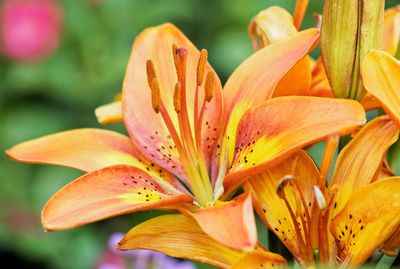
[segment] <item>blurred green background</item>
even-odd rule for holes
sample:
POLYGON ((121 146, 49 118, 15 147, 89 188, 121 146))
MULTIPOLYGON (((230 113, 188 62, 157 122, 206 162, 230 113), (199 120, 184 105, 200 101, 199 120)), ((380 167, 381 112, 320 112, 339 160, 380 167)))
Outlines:
MULTIPOLYGON (((103 127, 97 123, 93 112, 97 106, 109 102, 120 89, 132 42, 137 34, 146 27, 166 22, 174 22, 200 48, 206 48, 209 52, 209 60, 224 81, 239 63, 253 52, 246 28, 250 20, 256 13, 271 5, 279 5, 292 12, 295 4, 294 0, 106 0, 88 1, 62 0, 63 18, 63 28, 60 47, 50 57, 35 63, 15 62, 0 55, 0 151, 4 150, 19 142, 55 132, 82 127, 115 128, 122 130, 121 126, 113 127, 103 127)), ((62 186, 81 174, 66 168, 14 163, 1 154, 0 159, 0 256, 2 260, 6 258, 15 262, 15 268, 51 268, 70 269, 93 268, 106 247, 107 237, 114 231, 124 232, 142 220, 155 216, 156 212, 133 214, 108 220, 69 231, 44 233, 40 225, 40 211, 45 202, 62 186), (22 265, 24 259, 28 265, 22 265)), ((312 0, 303 27, 316 25, 311 15, 322 10, 323 0, 312 0)), ((393 6, 398 0, 386 1, 387 6, 393 6)), ((265 236, 265 231, 260 227, 260 237, 265 236)))

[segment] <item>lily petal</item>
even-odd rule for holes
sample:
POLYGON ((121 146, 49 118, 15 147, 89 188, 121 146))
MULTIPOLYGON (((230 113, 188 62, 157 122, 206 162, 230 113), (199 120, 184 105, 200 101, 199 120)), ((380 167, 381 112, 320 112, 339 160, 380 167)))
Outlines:
POLYGON ((45 136, 18 144, 6 152, 10 158, 21 162, 47 164, 66 166, 87 172, 118 164, 134 165, 138 163, 136 156, 138 156, 138 152, 131 140, 127 137, 115 132, 98 129, 78 129, 45 136))
MULTIPOLYGON (((293 19, 290 13, 288 13, 285 9, 275 6, 274 6, 258 13, 252 21, 249 27, 249 31, 250 35, 253 39, 253 43, 259 43, 263 47, 267 46, 272 43, 280 41, 297 34, 297 30, 293 23, 293 19)), ((274 91, 274 96, 301 95, 308 95, 308 91, 311 83, 311 63, 309 58, 306 56, 298 62, 279 82, 274 91)))
POLYGON ((229 269, 253 269, 276 268, 286 268, 287 263, 285 259, 281 256, 277 254, 269 252, 263 251, 255 251, 248 254, 236 263, 229 269))
POLYGON ((334 215, 341 211, 354 191, 363 186, 367 185, 374 179, 376 172, 380 167, 383 159, 389 147, 397 141, 399 133, 397 126, 392 122, 388 116, 381 116, 371 121, 361 129, 353 139, 343 148, 338 157, 334 173, 329 188, 332 190, 338 188, 335 198, 335 207, 332 212, 334 215))
POLYGON ((288 97, 273 98, 262 105, 249 110, 243 117, 238 127, 238 132, 236 140, 236 153, 230 172, 224 180, 225 189, 236 188, 247 176, 256 174, 281 161, 305 146, 324 139, 331 134, 345 135, 365 123, 365 112, 359 103, 351 100, 311 97, 292 96, 288 97))
POLYGON ((140 152, 128 137, 112 131, 97 129, 76 129, 69 131, 63 132, 46 136, 19 144, 5 152, 10 158, 17 161, 30 163, 49 164, 70 167, 86 172, 90 172, 110 166, 117 165, 129 165, 139 168, 173 188, 178 189, 185 193, 185 189, 177 179, 167 171, 147 159, 140 152))
POLYGON ((99 123, 105 125, 115 123, 119 123, 123 122, 122 109, 122 102, 120 101, 116 101, 109 104, 103 105, 95 109, 95 114, 99 123))
POLYGON ((395 54, 398 48, 398 45, 400 41, 400 8, 399 6, 395 6, 385 11, 384 20, 384 34, 383 49, 387 52, 392 55, 396 55, 395 54))
POLYGON ((302 223, 301 216, 311 215, 314 202, 314 194, 311 186, 318 184, 319 172, 310 156, 305 151, 299 151, 286 160, 262 173, 251 177, 245 185, 245 189, 252 193, 254 204, 256 211, 263 221, 276 235, 281 241, 291 252, 299 262, 303 263, 306 255, 306 251, 298 239, 294 225, 298 226, 302 232, 302 241, 307 235, 303 233, 305 230, 302 223), (288 187, 285 188, 285 194, 293 211, 297 215, 296 223, 293 223, 289 210, 284 202, 277 193, 277 189, 283 178, 288 176, 292 177, 298 185, 299 189, 288 187), (306 208, 302 204, 298 191, 300 191, 303 196, 306 208))
POLYGON ((147 249, 159 251, 174 257, 190 259, 215 266, 219 268, 229 268, 246 254, 227 247, 215 241, 203 232, 194 219, 181 215, 165 215, 148 220, 138 225, 129 231, 123 239, 119 243, 117 247, 120 250, 147 249))
POLYGON ((364 107, 365 111, 370 111, 381 107, 381 103, 372 95, 369 93, 367 93, 363 98, 360 103, 364 107))
POLYGON ((42 214, 42 222, 45 229, 50 230, 59 230, 72 228, 110 217, 142 210, 173 206, 177 207, 184 203, 191 203, 193 198, 189 195, 177 192, 172 194, 150 176, 136 167, 121 165, 109 167, 89 173, 68 184, 55 194, 47 203, 43 209, 42 214))
POLYGON ((206 208, 190 214, 197 222, 204 232, 217 241, 225 245, 234 249, 246 251, 252 250, 256 246, 257 240, 257 234, 251 195, 245 194, 236 199, 228 202, 222 205, 206 208))
POLYGON ((386 255, 391 256, 396 256, 400 248, 400 226, 399 226, 392 236, 386 241, 384 243, 382 247, 380 248, 382 252, 386 255))
POLYGON ((312 70, 312 80, 309 92, 309 96, 328 97, 334 98, 335 97, 333 92, 330 86, 322 60, 319 58, 315 63, 312 70))
POLYGON ((345 208, 334 218, 330 227, 332 234, 335 238, 338 251, 338 257, 341 262, 345 262, 351 265, 358 265, 367 260, 374 250, 378 248, 397 228, 400 224, 400 177, 394 177, 377 181, 362 188, 357 191, 352 195, 345 208))
POLYGON ((239 66, 228 80, 224 88, 225 118, 226 124, 225 131, 220 152, 220 163, 213 166, 215 167, 221 165, 228 159, 228 166, 231 164, 234 152, 236 131, 240 120, 247 110, 257 105, 261 104, 271 97, 277 84, 285 74, 311 50, 317 41, 319 36, 319 31, 316 29, 310 29, 299 33, 289 38, 272 44, 256 52, 239 66))
POLYGON ((378 99, 381 103, 385 111, 389 114, 400 128, 400 91, 399 93, 400 85, 400 62, 388 54, 382 51, 373 50, 365 57, 362 66, 362 73, 364 85, 367 91, 378 99))
POLYGON ((298 30, 300 28, 309 3, 309 0, 297 0, 295 9, 294 14, 294 24, 298 30))
MULTIPOLYGON (((123 85, 122 105, 125 124, 131 137, 145 155, 154 162, 181 178, 185 178, 185 173, 182 168, 176 146, 160 114, 153 110, 151 102, 151 94, 147 79, 146 64, 147 60, 152 60, 160 88, 160 96, 170 116, 175 129, 179 130, 178 118, 173 105, 174 91, 177 77, 172 50, 173 43, 179 48, 185 48, 188 52, 187 56, 186 93, 190 123, 193 131, 194 98, 197 81, 196 77, 197 71, 197 64, 200 54, 196 47, 172 24, 164 24, 159 26, 146 29, 136 39, 133 46, 123 85)), ((214 128, 218 129, 220 118, 222 114, 222 100, 221 85, 216 73, 215 75, 213 91, 214 95, 212 99, 207 105, 207 109, 204 116, 203 140, 206 145, 206 156, 210 156, 213 146, 209 144, 217 140, 212 138, 218 133, 214 128)), ((199 89, 200 101, 205 97, 204 82, 199 89)), ((206 64, 205 73, 214 72, 209 64, 206 64)), ((203 105, 199 101, 199 106, 203 105)))

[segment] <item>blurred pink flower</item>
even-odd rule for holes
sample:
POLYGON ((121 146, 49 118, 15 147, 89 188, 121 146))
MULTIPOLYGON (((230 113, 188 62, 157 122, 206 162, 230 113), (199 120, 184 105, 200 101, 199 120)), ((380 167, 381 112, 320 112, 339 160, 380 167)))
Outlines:
POLYGON ((42 59, 52 54, 59 45, 62 25, 62 10, 57 0, 4 0, 0 7, 0 50, 5 56, 11 59, 21 61, 34 61, 42 59))

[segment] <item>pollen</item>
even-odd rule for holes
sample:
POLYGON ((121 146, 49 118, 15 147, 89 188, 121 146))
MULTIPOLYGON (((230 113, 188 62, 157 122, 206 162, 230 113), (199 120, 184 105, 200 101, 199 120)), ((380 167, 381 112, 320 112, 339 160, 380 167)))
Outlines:
POLYGON ((157 113, 159 113, 160 105, 160 90, 158 82, 156 78, 154 78, 150 83, 151 94, 151 98, 153 110, 157 113))
POLYGON ((215 74, 211 71, 207 73, 207 75, 205 83, 205 98, 207 102, 210 102, 213 97, 213 89, 215 77, 215 74))
POLYGON ((151 60, 147 60, 146 64, 146 68, 148 84, 150 85, 152 81, 152 80, 156 78, 156 74, 153 61, 151 60))
POLYGON ((205 68, 207 63, 208 54, 207 50, 203 49, 202 49, 200 54, 198 63, 197 68, 197 84, 198 86, 202 85, 204 77, 205 68))
POLYGON ((176 113, 179 113, 181 110, 181 86, 180 82, 177 82, 175 86, 175 88, 173 102, 176 113))

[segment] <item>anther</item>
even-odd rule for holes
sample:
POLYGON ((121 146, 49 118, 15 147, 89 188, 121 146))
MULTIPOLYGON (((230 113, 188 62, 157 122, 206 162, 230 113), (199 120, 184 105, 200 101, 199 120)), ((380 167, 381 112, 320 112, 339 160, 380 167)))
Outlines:
POLYGON ((147 78, 149 86, 151 87, 152 80, 156 78, 156 74, 153 62, 151 61, 153 60, 147 60, 146 65, 147 78))
POLYGON ((150 82, 151 94, 151 98, 153 110, 157 113, 159 113, 160 103, 160 90, 158 82, 156 78, 155 78, 150 82))
POLYGON ((203 49, 202 49, 200 54, 198 63, 197 68, 197 84, 198 86, 202 85, 204 77, 204 73, 207 62, 208 54, 207 50, 203 49))
POLYGON ((176 113, 179 113, 181 110, 181 86, 180 82, 177 82, 175 86, 174 97, 173 102, 176 113))
POLYGON ((322 210, 326 208, 326 201, 324 196, 321 190, 317 185, 313 185, 313 189, 316 201, 317 201, 318 206, 320 210, 322 210))
POLYGON ((205 98, 207 102, 210 102, 213 97, 213 89, 215 76, 213 72, 211 71, 207 73, 207 75, 205 83, 205 98))
POLYGON ((175 67, 178 72, 179 67, 178 69, 177 49, 177 48, 176 44, 173 44, 172 47, 172 52, 174 60, 175 67))

